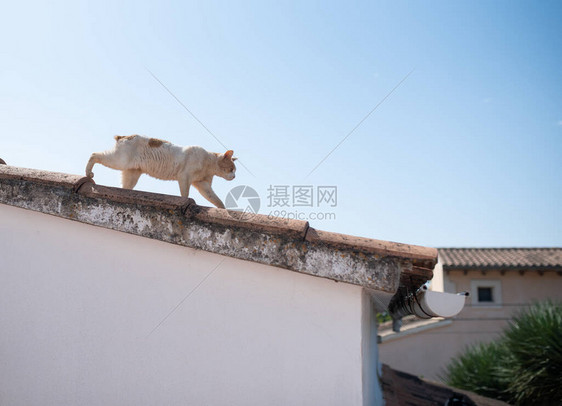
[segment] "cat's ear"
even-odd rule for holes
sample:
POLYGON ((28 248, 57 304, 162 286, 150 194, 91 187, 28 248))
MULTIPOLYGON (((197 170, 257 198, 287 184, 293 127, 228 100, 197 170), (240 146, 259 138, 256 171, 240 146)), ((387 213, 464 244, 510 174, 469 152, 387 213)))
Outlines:
POLYGON ((229 151, 225 152, 224 157, 226 159, 232 159, 233 154, 233 150, 227 150, 229 151))

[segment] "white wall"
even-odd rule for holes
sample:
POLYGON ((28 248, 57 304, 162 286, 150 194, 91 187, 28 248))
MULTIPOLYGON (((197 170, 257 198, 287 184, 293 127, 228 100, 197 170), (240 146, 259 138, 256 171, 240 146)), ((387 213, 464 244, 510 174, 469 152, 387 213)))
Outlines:
POLYGON ((378 346, 377 327, 376 312, 372 296, 364 292, 363 295, 363 307, 362 311, 363 319, 363 330, 362 334, 363 340, 362 352, 363 356, 363 386, 364 390, 363 401, 363 405, 383 405, 383 397, 382 390, 379 384, 379 377, 382 373, 381 365, 379 361, 378 346))
POLYGON ((19 405, 247 405, 362 405, 362 332, 367 328, 362 313, 362 288, 151 240, 0 204, 0 404, 4 406, 19 405), (155 331, 151 332, 177 305, 176 309, 155 331))
POLYGON ((439 260, 434 268, 433 273, 433 277, 430 282, 430 290, 432 290, 438 292, 445 292, 444 285, 444 276, 443 267, 441 261, 439 260))

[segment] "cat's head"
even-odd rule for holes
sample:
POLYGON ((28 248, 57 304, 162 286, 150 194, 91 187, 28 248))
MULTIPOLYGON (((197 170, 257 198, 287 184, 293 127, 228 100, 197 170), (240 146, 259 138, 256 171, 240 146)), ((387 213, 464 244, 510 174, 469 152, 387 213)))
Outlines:
POLYGON ((234 162, 237 158, 233 157, 233 150, 229 150, 223 154, 218 154, 218 164, 219 170, 217 175, 229 181, 235 178, 236 167, 234 162))

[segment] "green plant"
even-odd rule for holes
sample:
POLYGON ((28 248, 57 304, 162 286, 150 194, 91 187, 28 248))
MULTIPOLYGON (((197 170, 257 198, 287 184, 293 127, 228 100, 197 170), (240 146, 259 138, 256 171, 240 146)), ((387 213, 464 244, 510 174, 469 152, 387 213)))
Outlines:
POLYGON ((448 385, 480 394, 484 396, 503 400, 507 400, 506 392, 507 386, 500 375, 496 367, 499 363, 503 363, 508 354, 508 351, 503 341, 498 342, 482 343, 466 348, 464 352, 458 357, 453 359, 446 368, 444 380, 448 385))
POLYGON ((379 324, 392 320, 391 316, 387 313, 389 312, 383 312, 381 313, 377 313, 376 316, 377 320, 379 324))
POLYGON ((516 405, 547 405, 562 404, 562 304, 549 301, 535 304, 514 317, 497 341, 485 344, 480 344, 468 348, 458 357, 451 361, 442 377, 447 384, 455 387, 472 391, 485 396, 503 400, 516 405))
POLYGON ((526 311, 515 317, 504 332, 504 339, 506 346, 509 350, 509 355, 498 367, 499 374, 506 383, 513 403, 518 404, 548 405, 555 404, 562 404, 562 305, 548 301, 533 305, 526 311))

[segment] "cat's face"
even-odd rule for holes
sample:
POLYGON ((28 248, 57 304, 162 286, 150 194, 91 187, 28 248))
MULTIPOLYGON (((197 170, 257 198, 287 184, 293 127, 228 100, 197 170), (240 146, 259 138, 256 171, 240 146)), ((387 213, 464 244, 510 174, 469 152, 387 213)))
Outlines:
POLYGON ((234 162, 237 158, 233 158, 233 152, 234 151, 230 150, 225 153, 218 156, 219 158, 218 167, 219 165, 219 171, 217 175, 229 181, 235 178, 236 167, 234 162))

